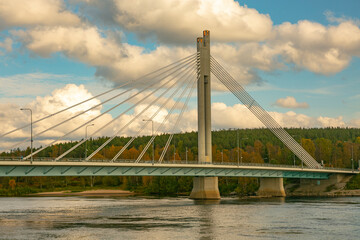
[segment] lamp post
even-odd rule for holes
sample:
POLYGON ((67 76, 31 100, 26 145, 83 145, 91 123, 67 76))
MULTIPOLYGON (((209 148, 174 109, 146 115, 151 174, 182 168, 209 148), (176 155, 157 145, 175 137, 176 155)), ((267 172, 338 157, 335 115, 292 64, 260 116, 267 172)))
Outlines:
POLYGON ((239 167, 239 129, 237 129, 237 164, 239 167))
POLYGON ((31 154, 30 162, 32 165, 33 159, 33 153, 32 155, 33 151, 33 132, 32 128, 33 130, 32 123, 32 110, 29 108, 22 108, 19 110, 26 111, 30 111, 30 118, 31 122, 30 126, 31 130, 31 137, 30 144, 31 142, 30 146, 31 154))
POLYGON ((87 128, 90 126, 94 126, 94 124, 89 124, 91 125, 87 125, 85 128, 85 161, 87 157, 87 150, 88 152, 87 145, 87 128))
POLYGON ((352 166, 352 172, 354 172, 354 163, 353 150, 353 143, 351 144, 352 148, 352 154, 351 158, 352 166))
POLYGON ((173 138, 174 142, 174 160, 173 160, 175 164, 176 151, 175 138, 175 134, 173 138))
MULTIPOLYGON (((154 151, 155 149, 154 144, 155 140, 154 138, 152 145, 152 165, 154 165, 154 151)), ((143 119, 143 121, 151 121, 152 125, 152 138, 154 135, 154 131, 153 120, 151 119, 143 119)))
MULTIPOLYGON (((242 155, 242 151, 240 151, 240 161, 242 164, 242 157, 243 159, 242 155)), ((242 139, 240 140, 244 140, 249 138, 240 138, 242 139)), ((240 143, 240 148, 241 146, 242 141, 240 143)))
POLYGON ((186 161, 186 165, 187 164, 188 158, 188 150, 186 146, 185 154, 186 153, 185 157, 186 161))

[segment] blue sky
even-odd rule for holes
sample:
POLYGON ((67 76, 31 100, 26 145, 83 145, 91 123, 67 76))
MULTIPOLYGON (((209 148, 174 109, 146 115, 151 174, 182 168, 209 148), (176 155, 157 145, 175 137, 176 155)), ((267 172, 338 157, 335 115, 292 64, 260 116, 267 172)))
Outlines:
MULTIPOLYGON (((286 127, 360 127, 360 58, 360 18, 359 13, 360 1, 316 1, 256 0, 238 1, 229 0, 219 1, 169 1, 157 0, 150 4, 145 1, 138 1, 132 4, 122 0, 106 1, 93 0, 89 1, 35 0, 30 7, 27 1, 16 0, 10 1, 0 0, 0 105, 3 110, 0 120, 4 123, 0 132, 4 132, 26 121, 25 115, 21 114, 17 123, 11 122, 19 107, 34 105, 45 114, 55 107, 48 102, 44 104, 45 98, 56 98, 54 91, 64 96, 72 92, 66 86, 70 84, 79 91, 78 101, 82 96, 95 95, 125 81, 143 74, 181 58, 195 51, 195 40, 205 28, 210 30, 212 35, 212 55, 227 67, 229 71, 273 117, 286 127), (6 114, 5 110, 11 108, 14 115, 6 114), (84 89, 77 89, 83 83, 84 89), (154 62, 154 56, 160 60, 154 62)), ((237 117, 249 114, 236 98, 214 82, 213 104, 217 104, 214 110, 233 117, 227 121, 213 118, 214 128, 248 127, 261 127, 257 122, 249 122, 250 116, 242 120, 237 117)), ((190 119, 194 119, 195 98, 186 116, 190 119)), ((190 130, 197 126, 184 126, 183 130, 190 130)), ((104 105, 100 111, 104 111, 109 105, 104 105)))

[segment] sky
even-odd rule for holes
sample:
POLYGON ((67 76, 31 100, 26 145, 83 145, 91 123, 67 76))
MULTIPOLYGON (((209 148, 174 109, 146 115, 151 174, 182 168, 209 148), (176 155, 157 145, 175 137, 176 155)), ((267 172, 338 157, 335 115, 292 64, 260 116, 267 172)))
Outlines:
MULTIPOLYGON (((211 31, 211 55, 220 62, 241 85, 284 127, 360 127, 360 18, 359 13, 360 1, 354 0, 339 1, 335 0, 299 1, 277 0, 250 0, 242 1, 226 0, 138 1, 112 0, 31 0, 0 0, 0 135, 29 122, 29 112, 19 110, 23 107, 32 108, 34 120, 48 115, 169 64, 196 52, 195 40, 206 29, 211 31)), ((212 108, 212 129, 245 128, 264 127, 246 108, 213 77, 212 108)), ((100 106, 73 120, 38 137, 35 146, 47 144, 79 125, 104 112, 116 103, 100 104, 104 99, 100 97, 78 107, 67 113, 33 126, 35 134, 94 105, 100 106)), ((185 113, 177 131, 192 131, 197 129, 196 99, 194 95, 185 113)), ((97 136, 110 136, 147 106, 142 104, 115 121, 114 125, 99 132, 97 136)), ((0 139, 0 150, 6 150, 30 135, 28 127, 0 139)), ((104 114, 89 131, 114 119, 119 110, 104 114)), ((120 134, 133 136, 144 124, 140 119, 120 134)), ((61 140, 78 140, 84 137, 84 128, 61 140)), ((169 111, 168 107, 160 111, 154 122, 159 125, 169 111)), ((150 117, 159 107, 149 107, 146 116, 150 117)), ((150 129, 146 128, 142 134, 149 134, 150 129)), ((19 147, 27 147, 26 142, 19 147)))

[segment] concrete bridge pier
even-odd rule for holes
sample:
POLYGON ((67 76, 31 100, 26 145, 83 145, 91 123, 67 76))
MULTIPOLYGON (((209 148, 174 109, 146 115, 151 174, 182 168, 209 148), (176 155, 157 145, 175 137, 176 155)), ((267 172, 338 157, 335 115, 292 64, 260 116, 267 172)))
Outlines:
MULTIPOLYGON (((197 38, 198 64, 197 62, 198 72, 197 96, 198 106, 198 161, 203 164, 212 163, 212 152, 211 129, 211 92, 210 69, 210 32, 204 29, 202 38, 197 38)), ((218 177, 194 177, 193 184, 193 189, 189 198, 196 199, 220 199, 220 194, 218 188, 218 177)))
POLYGON ((273 178, 269 177, 267 178, 260 178, 260 185, 257 195, 261 197, 284 197, 286 196, 285 191, 283 184, 283 178, 273 178))
POLYGON ((193 182, 193 189, 190 195, 191 200, 192 199, 206 200, 215 200, 220 199, 220 194, 218 188, 218 177, 194 177, 193 182))

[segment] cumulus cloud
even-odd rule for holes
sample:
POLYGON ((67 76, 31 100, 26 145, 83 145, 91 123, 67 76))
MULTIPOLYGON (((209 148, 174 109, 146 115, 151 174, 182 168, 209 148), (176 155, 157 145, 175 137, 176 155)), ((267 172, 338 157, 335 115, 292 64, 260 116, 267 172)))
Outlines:
POLYGON ((20 27, 44 25, 49 26, 56 26, 60 25, 64 26, 77 25, 81 22, 80 18, 75 14, 67 10, 66 11, 65 3, 61 0, 34 0, 30 1, 16 0, 7 1, 9 0, 0 0, 0 29, 15 26, 20 27))
MULTIPOLYGON (((85 126, 93 123, 95 126, 89 130, 89 135, 100 129, 94 136, 112 136, 121 129, 136 116, 141 113, 140 117, 136 119, 124 130, 120 131, 119 135, 134 135, 145 123, 141 120, 151 118, 155 112, 158 112, 154 119, 155 129, 161 124, 168 112, 167 108, 171 108, 172 104, 161 109, 155 105, 149 107, 150 100, 136 106, 130 111, 123 113, 124 108, 106 113, 105 112, 123 99, 113 102, 108 102, 109 105, 105 108, 97 98, 70 109, 65 112, 56 115, 34 124, 33 129, 35 139, 35 146, 47 144, 56 139, 86 123, 84 126, 62 139, 61 141, 79 140, 84 137, 85 126), (92 109, 76 117, 75 116, 91 108, 92 109), (52 127, 52 129, 39 135, 38 134, 52 127), (55 128, 52 126, 64 122, 64 123, 55 128), (99 106, 92 108, 97 105, 99 106), (70 119, 70 121, 65 120, 70 119)), ((22 106, 12 103, 4 103, 0 104, 0 135, 9 131, 27 124, 29 124, 29 112, 25 111, 20 111, 20 107, 27 107, 32 109, 34 121, 50 115, 82 101, 94 97, 83 85, 68 84, 65 87, 54 90, 51 94, 43 97, 38 97, 26 105, 22 106)), ((17 142, 21 141, 29 136, 29 129, 25 128, 8 135, 0 140, 0 149, 5 149, 12 146, 17 142)), ((147 128, 140 134, 149 134, 152 128, 147 128)), ((167 98, 162 98, 159 102, 164 103, 167 98)), ((25 147, 29 143, 24 143, 19 147, 25 147)), ((171 98, 169 103, 174 102, 171 98)), ((125 104, 126 109, 130 106, 125 104)), ((168 119, 167 125, 171 124, 168 119)), ((178 112, 173 115, 177 116, 178 112)))
POLYGON ((107 35, 95 27, 56 27, 52 28, 39 28, 26 31, 21 30, 13 31, 13 34, 32 52, 43 57, 49 57, 53 54, 59 52, 63 53, 68 57, 85 63, 97 68, 96 75, 118 83, 134 79, 153 71, 182 58, 190 55, 195 52, 193 48, 159 46, 154 50, 149 52, 145 48, 124 43, 119 43, 117 38, 111 34, 107 35))
POLYGON ((344 16, 338 17, 334 16, 336 15, 331 11, 325 11, 324 14, 329 22, 337 23, 348 22, 350 21, 354 23, 359 26, 360 26, 360 21, 359 19, 355 19, 344 16))
MULTIPOLYGON (((257 70, 270 71, 286 68, 291 64, 297 69, 306 69, 313 72, 323 74, 332 74, 343 70, 349 63, 353 56, 360 56, 360 28, 351 21, 344 21, 336 25, 325 26, 321 24, 305 20, 294 24, 284 23, 273 27, 270 17, 259 13, 254 9, 243 6, 231 0, 223 2, 203 1, 193 1, 165 2, 161 0, 149 3, 140 1, 130 3, 121 0, 108 3, 99 8, 100 3, 96 0, 86 2, 79 6, 85 6, 86 11, 97 12, 92 7, 109 13, 94 16, 109 16, 105 22, 110 22, 109 15, 118 24, 129 31, 148 36, 155 35, 161 42, 170 43, 180 43, 195 42, 195 38, 207 27, 200 24, 192 24, 206 20, 210 25, 212 43, 212 53, 218 60, 226 65, 228 70, 242 84, 256 83, 261 81, 257 70)), ((86 21, 79 25, 42 25, 24 30, 12 30, 12 35, 15 39, 21 41, 26 48, 35 54, 44 57, 50 57, 55 53, 61 52, 68 57, 95 67, 97 76, 104 78, 117 83, 138 77, 195 52, 195 47, 159 45, 154 50, 148 50, 143 47, 124 43, 123 32, 116 30, 110 30, 102 31, 96 24, 96 19, 92 19, 95 25, 91 25, 86 21)), ((66 12, 62 3, 58 1, 56 7, 62 13, 66 12)), ((217 89, 222 88, 214 84, 217 89)))
MULTIPOLYGON (((227 0, 223 2, 197 1, 162 2, 162 0, 150 3, 137 2, 129 3, 119 0, 104 5, 101 11, 110 11, 106 23, 112 20, 126 29, 139 34, 154 35, 162 43, 186 43, 194 40, 202 30, 209 27, 194 22, 208 22, 211 30, 212 45, 211 54, 243 85, 262 82, 258 71, 270 71, 286 68, 293 63, 295 69, 304 69, 321 74, 332 74, 343 70, 350 62, 353 56, 360 56, 360 29, 353 21, 343 20, 327 26, 306 20, 295 23, 284 23, 273 27, 270 17, 231 0, 227 0), (141 8, 137 8, 138 4, 143 4, 141 8)), ((50 7, 48 1, 35 11, 31 7, 27 16, 38 15, 30 20, 7 16, 4 9, 12 10, 12 3, 5 2, 0 9, 0 19, 6 17, 3 26, 26 26, 26 29, 11 30, 12 38, 6 38, 0 45, 6 51, 12 51, 13 41, 18 40, 32 53, 48 59, 54 54, 61 53, 68 57, 97 68, 95 75, 118 84, 134 79, 195 52, 195 47, 160 45, 151 50, 123 42, 123 34, 115 30, 103 30, 99 27, 90 24, 85 20, 81 23, 80 18, 67 10, 63 1, 54 1, 50 7), (52 19, 45 21, 46 16, 52 19)), ((276 105, 289 108, 308 108, 307 103, 299 103, 292 97, 277 100, 276 105)), ((314 126, 331 125, 328 119, 312 120, 314 126)), ((216 90, 225 90, 223 85, 214 80, 212 86, 216 90)), ((99 6, 99 1, 86 1, 87 6, 99 6)), ((14 87, 14 92, 24 90, 14 87)), ((341 119, 333 122, 339 126, 341 119)), ((7 85, 17 86, 8 82, 7 85)), ((184 129, 191 128, 187 125, 184 129)), ((39 0, 35 4, 41 4, 39 0)), ((5 80, 0 78, 0 82, 5 80)))
MULTIPOLYGON (((212 54, 218 58, 222 59, 232 68, 236 68, 242 70, 248 70, 259 69, 265 71, 270 71, 286 68, 286 64, 293 64, 295 69, 308 70, 315 73, 327 75, 338 73, 347 67, 353 57, 360 57, 360 29, 353 21, 347 21, 334 25, 325 26, 318 23, 304 20, 294 24, 286 22, 273 28, 273 34, 270 38, 263 42, 242 43, 228 44, 215 44, 212 48, 212 54)), ((250 79, 256 79, 256 75, 252 74, 250 79)))
MULTIPOLYGON (((232 106, 229 106, 223 103, 212 103, 212 125, 213 129, 243 128, 261 128, 265 126, 242 104, 236 104, 232 106)), ((270 112, 268 113, 283 127, 301 127, 305 128, 316 127, 345 127, 346 125, 341 116, 336 118, 324 117, 311 117, 304 114, 300 114, 290 111, 286 113, 270 112)), ((185 131, 197 130, 197 110, 193 110, 186 113, 183 117, 187 120, 180 126, 185 131)))
POLYGON ((286 98, 281 98, 276 101, 275 104, 277 106, 285 108, 307 108, 309 107, 308 103, 304 102, 298 103, 295 98, 291 96, 287 96, 286 98))
POLYGON ((264 14, 260 14, 256 9, 249 8, 246 6, 242 6, 237 2, 232 0, 212 1, 208 0, 184 1, 179 0, 175 1, 158 0, 149 2, 144 0, 132 2, 121 0, 116 0, 99 8, 99 1, 94 0, 92 1, 86 1, 86 10, 92 14, 98 10, 98 15, 104 19, 104 22, 112 22, 118 24, 127 30, 136 33, 142 38, 155 38, 161 42, 168 43, 190 43, 195 41, 196 37, 205 29, 211 29, 213 33, 211 38, 216 41, 263 41, 271 34, 272 22, 269 16, 264 14), (94 7, 91 9, 89 5, 94 7))
MULTIPOLYGON (((116 112, 111 114, 107 113, 100 118, 91 120, 109 108, 105 108, 101 105, 74 119, 41 135, 35 137, 35 145, 37 146, 46 144, 87 122, 96 124, 93 128, 88 129, 89 136, 101 128, 101 130, 93 136, 112 136, 120 130, 131 120, 149 106, 146 102, 135 107, 133 110, 123 114, 116 112)), ((25 106, 33 109, 33 119, 36 120, 79 102, 93 96, 83 85, 79 85, 69 84, 62 88, 54 90, 52 94, 44 97, 39 97, 25 106)), ((223 103, 212 103, 212 121, 213 129, 240 128, 260 128, 265 126, 243 105, 237 104, 229 106, 223 103)), ((270 112, 270 114, 282 127, 345 127, 346 125, 341 116, 334 118, 319 116, 321 117, 312 117, 290 111, 286 113, 270 112)), ((0 133, 4 133, 13 129, 29 123, 29 113, 24 111, 20 111, 20 106, 16 104, 0 104, 0 133)), ((132 136, 138 132, 145 124, 144 119, 149 119, 158 109, 159 112, 154 119, 154 127, 156 131, 169 112, 166 108, 159 110, 159 107, 154 105, 147 109, 140 117, 136 119, 125 129, 120 131, 119 135, 132 136)), ((87 103, 43 121, 39 124, 34 124, 34 134, 36 135, 54 125, 72 117, 81 112, 100 103, 99 99, 93 99, 87 103)), ((175 130, 178 132, 193 131, 197 131, 197 110, 194 108, 185 112, 182 120, 179 125, 175 130)), ((25 128, 1 139, 0 144, 0 149, 6 149, 22 139, 29 137, 29 129, 25 128)), ((160 132, 167 132, 172 131, 173 125, 179 115, 179 111, 174 111, 165 124, 165 128, 160 129, 160 132)), ((66 137, 61 141, 79 140, 84 137, 84 126, 77 131, 66 137)), ((151 134, 151 129, 148 125, 139 135, 151 134)), ((21 147, 26 147, 28 143, 24 143, 21 147)), ((358 124, 354 119, 351 124, 358 124)))
POLYGON ((360 118, 358 119, 354 119, 350 120, 349 125, 350 127, 359 128, 360 128, 360 118))
MULTIPOLYGON (((32 109, 34 121, 54 113, 60 110, 89 98, 93 95, 87 91, 83 85, 78 86, 73 84, 69 84, 62 88, 54 90, 51 95, 48 95, 44 97, 38 97, 33 101, 24 106, 20 106, 16 104, 8 104, 4 103, 0 105, 1 112, 0 119, 0 132, 1 134, 24 125, 29 124, 29 112, 25 111, 20 111, 20 107, 27 107, 32 109)), ((38 124, 34 124, 33 131, 36 138, 36 146, 44 144, 54 138, 59 137, 71 130, 101 113, 101 106, 93 109, 84 114, 53 129, 41 135, 37 136, 37 134, 87 109, 100 103, 98 99, 94 99, 65 112, 42 121, 38 124)), ((28 128, 26 128, 9 135, 2 139, 6 143, 2 142, 0 144, 2 148, 10 142, 29 137, 28 128)), ((83 136, 84 129, 81 129, 63 140, 81 139, 83 136)), ((93 122, 100 125, 101 122, 110 120, 111 116, 109 114, 106 114, 100 119, 93 122)))
POLYGON ((344 22, 338 25, 331 25, 327 27, 317 23, 304 20, 294 24, 288 23, 284 23, 276 27, 275 31, 276 35, 270 42, 270 44, 273 48, 278 50, 286 62, 293 63, 299 68, 307 69, 313 72, 327 75, 339 72, 347 66, 353 56, 360 56, 360 28, 351 22, 344 22))

